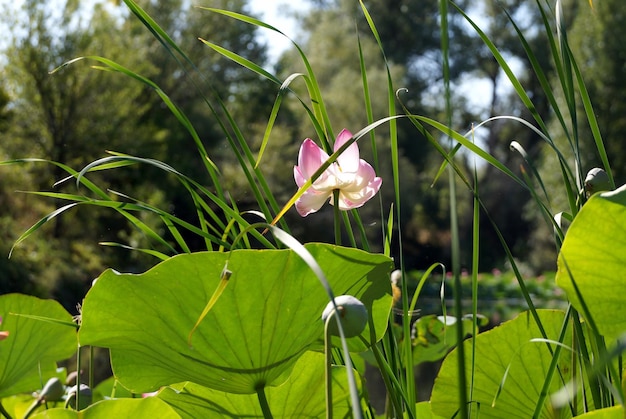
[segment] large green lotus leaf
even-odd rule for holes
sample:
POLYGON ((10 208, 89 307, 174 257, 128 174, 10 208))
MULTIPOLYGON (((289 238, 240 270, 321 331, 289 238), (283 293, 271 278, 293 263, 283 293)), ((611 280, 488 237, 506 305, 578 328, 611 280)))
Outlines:
POLYGON ((7 413, 13 418, 23 418, 28 411, 32 404, 35 399, 32 394, 27 394, 23 393, 21 394, 15 395, 7 397, 1 399, 0 402, 7 413))
POLYGON ((626 412, 622 405, 621 405, 600 409, 584 414, 575 417, 577 418, 584 419, 624 419, 626 416, 626 412))
POLYGON ((626 270, 626 185, 614 191, 598 194, 591 197, 576 217, 569 229, 564 240, 558 260, 558 269, 556 277, 557 284, 565 290, 570 301, 583 314, 583 308, 574 288, 574 281, 577 286, 591 315, 601 334, 610 339, 615 338, 626 332, 626 282, 624 278, 626 270))
MULTIPOLYGON (((325 363, 324 354, 308 351, 298 360, 288 380, 280 386, 267 388, 266 394, 273 418, 311 418, 326 417, 325 398, 325 363)), ((158 396, 173 407, 182 417, 191 419, 216 417, 225 418, 264 418, 256 395, 248 394, 233 394, 214 390, 191 383, 187 383, 179 390, 168 387, 162 390, 158 396)), ((332 371, 333 411, 334 417, 351 417, 350 397, 345 367, 333 367, 332 371)), ((357 373, 357 384, 360 390, 361 384, 357 373)))
MULTIPOLYGON (((524 312, 514 319, 476 337, 476 350, 474 382, 472 405, 479 409, 479 418, 529 418, 533 415, 552 357, 545 342, 530 340, 543 337, 529 312, 524 312), (506 378, 501 392, 497 398, 498 389, 506 374, 506 378)), ((432 409, 435 414, 445 417, 452 417, 459 408, 458 395, 458 348, 455 348, 445 359, 434 385, 431 400, 432 409)), ((564 319, 564 313, 560 311, 546 310, 538 310, 538 314, 549 339, 557 341, 564 319)), ((553 394, 572 378, 570 367, 571 353, 564 349, 559 360, 559 367, 562 381, 556 373, 550 384, 549 394, 553 394)), ((555 411, 548 396, 540 414, 541 418, 564 417, 571 417, 571 413, 566 409, 560 410, 565 416, 554 416, 555 411)), ((464 347, 466 356, 465 369, 469 387, 471 368, 471 340, 465 340, 464 347)), ((563 343, 571 347, 571 335, 567 335, 563 343)), ((578 399, 578 406, 582 408, 583 403, 578 399)))
POLYGON ((78 345, 75 327, 71 326, 72 317, 58 302, 51 300, 44 300, 30 296, 18 294, 8 294, 0 296, 0 316, 2 320, 0 330, 9 331, 9 336, 4 340, 0 341, 0 397, 37 390, 48 378, 56 375, 56 362, 70 358, 76 351, 78 345), (30 318, 23 315, 45 318, 50 320, 41 320, 30 318))
MULTIPOLYGON (((299 356, 321 339, 323 332, 322 312, 329 299, 317 278, 297 254, 289 250, 236 250, 231 253, 207 252, 174 256, 141 275, 121 274, 108 270, 100 276, 85 298, 79 339, 82 345, 92 345, 110 348, 113 370, 120 383, 135 393, 153 391, 164 385, 188 381, 223 391, 235 393, 254 393, 257 387, 278 384, 284 381, 299 356), (193 334, 192 346, 188 346, 188 336, 217 286, 227 261, 232 275, 223 293, 193 334)), ((376 334, 383 336, 391 304, 389 276, 392 261, 385 256, 370 254, 359 250, 319 244, 306 246, 326 274, 336 294, 350 293, 363 301, 375 318, 376 334), (379 313, 381 301, 387 301, 385 313, 379 313)), ((363 334, 369 338, 369 329, 363 334)))
POLYGON ((431 406, 430 402, 426 401, 422 402, 420 402, 416 404, 416 417, 420 419, 444 419, 443 417, 435 415, 432 413, 431 406))
POLYGON ((46 410, 30 417, 33 419, 103 419, 122 418, 145 419, 180 419, 180 415, 175 412, 170 406, 157 398, 151 397, 145 398, 104 400, 91 405, 86 409, 78 412, 73 410, 58 408, 46 410))

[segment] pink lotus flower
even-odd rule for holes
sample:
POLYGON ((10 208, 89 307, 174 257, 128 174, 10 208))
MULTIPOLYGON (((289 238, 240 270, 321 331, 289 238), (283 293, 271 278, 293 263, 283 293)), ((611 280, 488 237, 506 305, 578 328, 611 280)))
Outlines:
MULTIPOLYGON (((344 210, 359 208, 377 193, 382 183, 382 179, 378 177, 370 164, 360 158, 357 143, 353 142, 313 183, 296 202, 295 206, 299 214, 304 217, 319 210, 327 199, 333 205, 333 190, 339 190, 339 209, 344 210)), ((301 146, 298 157, 298 165, 294 167, 294 178, 298 187, 302 187, 330 156, 314 143, 311 139, 307 138, 301 146)), ((335 152, 353 136, 349 131, 344 129, 338 136, 334 145, 335 152)))

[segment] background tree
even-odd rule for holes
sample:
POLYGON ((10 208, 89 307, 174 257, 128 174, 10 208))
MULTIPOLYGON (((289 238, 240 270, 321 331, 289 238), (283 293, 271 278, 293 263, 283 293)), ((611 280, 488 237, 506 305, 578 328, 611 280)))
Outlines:
MULTIPOLYGON (((127 19, 122 29, 124 33, 132 35, 151 67, 145 75, 158 84, 183 111, 192 123, 212 159, 217 162, 222 175, 221 183, 242 210, 247 209, 255 202, 248 185, 217 118, 227 125, 227 120, 220 108, 220 100, 225 104, 245 137, 254 144, 262 133, 277 90, 277 86, 215 52, 198 39, 201 38, 235 52, 262 66, 267 60, 266 46, 258 39, 256 27, 191 5, 183 0, 168 0, 164 2, 138 1, 139 5, 167 32, 193 62, 192 67, 180 57, 176 59, 149 33, 140 21, 132 16, 127 19)), ((181 172, 209 185, 209 177, 192 139, 158 97, 151 92, 147 92, 140 100, 148 109, 140 122, 159 127, 158 141, 163 145, 163 153, 149 156, 163 160, 181 172)), ((187 193, 174 178, 160 176, 165 199, 175 216, 196 223, 196 210, 187 193)), ((246 0, 215 0, 203 3, 203 7, 219 8, 250 15, 246 0)), ((203 247, 203 240, 193 236, 188 236, 191 246, 197 249, 203 247)))
MULTIPOLYGON (((129 13, 121 13, 108 3, 65 2, 60 10, 52 10, 36 0, 24 2, 20 13, 3 14, 13 36, 4 54, 11 59, 5 70, 9 107, 14 115, 3 133, 2 152, 7 159, 35 156, 65 164, 78 170, 110 150, 162 160, 199 180, 208 177, 192 140, 151 89, 120 74, 90 69, 87 62, 78 62, 51 75, 50 71, 78 56, 95 55, 107 57, 157 82, 187 114, 209 149, 219 150, 225 146, 224 137, 204 101, 220 96, 239 120, 250 122, 241 129, 254 133, 256 120, 266 118, 258 106, 272 98, 258 78, 213 52, 198 40, 200 36, 238 51, 262 64, 265 49, 254 37, 254 27, 247 25, 234 25, 232 20, 197 9, 191 10, 185 2, 147 3, 156 19, 163 18, 163 27, 179 40, 197 66, 197 71, 184 72, 179 65, 129 13)), ((97 246, 98 241, 113 241, 137 245, 144 237, 113 212, 91 208, 86 211, 73 210, 71 215, 57 217, 49 228, 24 243, 14 254, 32 255, 30 262, 44 293, 50 293, 71 309, 82 297, 91 280, 107 266, 133 271, 142 270, 156 262, 135 253, 97 246)), ((196 212, 179 185, 163 173, 144 166, 88 175, 103 187, 129 194, 183 217, 196 212)), ((74 184, 51 186, 66 175, 54 165, 40 164, 2 169, 20 173, 20 186, 13 189, 77 192, 74 184)), ((10 214, 19 220, 8 235, 14 238, 39 218, 64 203, 40 201, 26 212, 10 214)), ((244 11, 245 2, 237 1, 213 5, 244 11)), ((233 158, 226 152, 223 161, 224 166, 232 165, 233 158)))
MULTIPOLYGON (((142 111, 132 101, 142 90, 120 82, 120 77, 111 73, 91 71, 84 65, 66 68, 53 75, 49 73, 68 60, 87 54, 104 55, 106 51, 130 54, 122 37, 111 39, 115 34, 116 20, 101 6, 91 15, 76 2, 66 2, 60 10, 53 11, 39 1, 26 1, 19 14, 4 14, 6 20, 15 15, 15 20, 6 22, 12 29, 13 38, 5 53, 11 62, 5 68, 5 80, 13 117, 3 133, 2 152, 6 158, 40 157, 79 169, 129 137, 135 137, 128 152, 134 152, 145 140, 138 132, 149 136, 150 127, 146 125, 140 131, 132 118, 142 111)), ((111 215, 96 211, 89 213, 76 211, 71 218, 57 217, 43 237, 30 242, 15 252, 30 256, 39 285, 72 308, 83 294, 85 288, 104 266, 115 260, 114 253, 97 247, 98 240, 114 239, 123 228, 111 215)), ((52 185, 67 174, 55 165, 38 164, 33 166, 21 166, 8 169, 20 174, 19 190, 64 190, 52 185)), ((26 211, 13 213, 17 220, 10 235, 15 238, 31 223, 53 209, 39 200, 38 205, 26 206, 26 211)), ((113 188, 125 181, 112 175, 107 177, 113 188)), ((58 208, 62 202, 51 202, 58 208)), ((71 184, 69 192, 76 193, 71 184)))

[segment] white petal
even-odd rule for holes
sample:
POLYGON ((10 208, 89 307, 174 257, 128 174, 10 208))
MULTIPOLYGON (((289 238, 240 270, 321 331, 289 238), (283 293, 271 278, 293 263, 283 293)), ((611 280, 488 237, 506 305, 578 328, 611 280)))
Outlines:
POLYGON ((332 194, 332 192, 326 193, 321 193, 311 188, 310 188, 296 201, 295 205, 296 209, 301 216, 304 217, 319 210, 332 194))
POLYGON ((382 179, 377 176, 363 187, 353 190, 343 189, 340 191, 339 208, 343 210, 347 210, 361 207, 378 192, 382 184, 382 179))

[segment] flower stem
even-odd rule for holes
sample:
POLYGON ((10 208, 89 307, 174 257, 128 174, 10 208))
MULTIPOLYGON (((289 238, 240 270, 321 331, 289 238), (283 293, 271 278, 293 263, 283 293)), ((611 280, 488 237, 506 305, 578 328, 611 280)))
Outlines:
POLYGON ((263 413, 264 418, 267 419, 273 419, 273 415, 272 415, 266 396, 264 389, 265 391, 265 385, 262 385, 258 387, 257 386, 256 390, 260 406, 263 413))
POLYGON ((339 195, 340 191, 336 188, 333 192, 333 198, 334 218, 335 245, 341 245, 341 217, 339 207, 339 195))
POLYGON ((12 419, 11 415, 7 412, 3 405, 0 402, 0 413, 4 418, 8 419, 12 419))
MULTIPOLYGON (((82 360, 81 353, 81 348, 80 343, 78 346, 76 358, 77 365, 76 384, 75 406, 75 410, 78 411, 80 410, 79 405, 80 398, 81 370, 81 364, 82 360)), ((69 402, 69 397, 68 400, 69 402)))
POLYGON ((326 419, 332 419, 333 414, 332 391, 332 344, 329 326, 330 321, 335 321, 335 311, 333 311, 326 320, 325 325, 324 332, 325 361, 326 401, 326 419))

